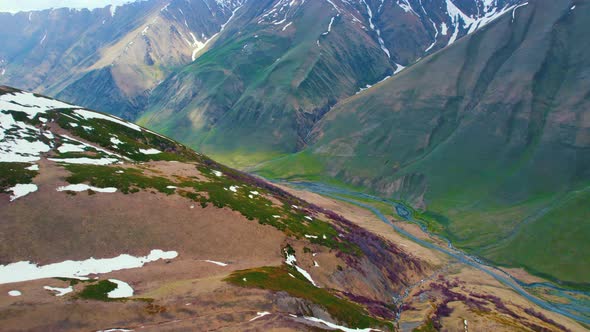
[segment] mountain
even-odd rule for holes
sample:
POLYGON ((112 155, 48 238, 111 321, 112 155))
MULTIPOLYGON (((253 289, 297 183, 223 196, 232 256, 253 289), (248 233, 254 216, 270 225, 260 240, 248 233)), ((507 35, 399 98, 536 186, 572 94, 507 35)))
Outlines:
POLYGON ((283 1, 249 1, 236 14, 210 50, 179 72, 171 76, 153 91, 145 113, 140 116, 138 122, 156 130, 167 133, 195 148, 233 165, 246 166, 281 155, 298 151, 306 145, 310 130, 337 102, 385 78, 395 74, 421 57, 443 47, 492 19, 515 2, 505 2, 459 1, 434 1, 427 6, 422 6, 420 1, 283 1))
POLYGON ((586 239, 590 234, 590 226, 587 222, 590 172, 589 133, 588 125, 590 90, 588 54, 590 46, 584 34, 590 13, 587 3, 538 0, 517 8, 474 33, 427 57, 392 78, 338 104, 312 130, 309 147, 305 151, 261 166, 261 173, 267 176, 322 178, 371 189, 383 195, 404 200, 425 211, 424 217, 433 230, 451 239, 453 243, 493 262, 507 266, 522 266, 532 272, 571 286, 586 287, 590 284, 588 267, 582 263, 590 250, 586 239))
POLYGON ((240 0, 173 1, 151 0, 130 3, 122 6, 90 10, 79 10, 66 8, 10 14, 0 12, 0 22, 8 28, 1 31, 0 36, 4 46, 0 52, 1 82, 59 96, 68 100, 108 110, 114 114, 133 119, 145 105, 150 91, 175 70, 191 62, 195 53, 204 48, 209 40, 214 37, 231 15, 233 9, 241 4, 240 0))
POLYGON ((0 55, 3 73, 0 83, 32 89, 114 114, 158 130, 234 165, 249 165, 281 155, 298 151, 306 146, 311 128, 338 102, 416 62, 420 58, 448 45, 483 26, 522 1, 512 0, 437 0, 422 4, 422 0, 371 0, 297 1, 275 0, 255 1, 147 0, 118 7, 92 10, 61 9, 15 14, 0 14, 0 23, 13 27, 0 33, 0 40, 7 41, 0 55))
POLYGON ((261 330, 280 329, 286 331, 334 329, 349 331, 450 328, 467 325, 473 328, 501 330, 524 329, 558 331, 579 329, 579 325, 554 313, 536 307, 484 273, 463 265, 458 265, 392 231, 386 224, 372 221, 362 209, 306 194, 313 204, 267 182, 221 165, 166 137, 113 116, 8 87, 0 87, 0 291, 0 309, 7 314, 0 317, 3 331, 44 330, 141 330, 167 331, 216 329, 223 330, 261 330))

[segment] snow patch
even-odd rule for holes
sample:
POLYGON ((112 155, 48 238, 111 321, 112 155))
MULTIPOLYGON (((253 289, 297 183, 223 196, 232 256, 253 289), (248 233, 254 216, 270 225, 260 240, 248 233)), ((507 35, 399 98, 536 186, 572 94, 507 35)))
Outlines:
POLYGON ((313 286, 318 287, 319 287, 314 281, 309 273, 305 270, 296 265, 296 261, 297 261, 295 256, 288 253, 286 249, 285 250, 286 259, 285 262, 286 264, 293 267, 309 281, 313 286))
POLYGON ((110 142, 116 145, 123 144, 123 142, 122 141, 117 138, 119 137, 113 136, 110 138, 110 142))
POLYGON ((38 189, 37 185, 33 184, 18 184, 6 190, 8 191, 12 191, 13 195, 10 196, 10 200, 11 202, 17 199, 25 196, 29 194, 37 191, 38 189))
POLYGON ((66 108, 76 108, 76 106, 59 101, 43 97, 36 96, 32 93, 26 92, 16 92, 14 93, 8 93, 0 96, 0 110, 12 110, 26 113, 30 119, 33 119, 36 115, 44 113, 48 110, 66 108))
MULTIPOLYGON (((100 113, 90 111, 83 109, 77 109, 73 112, 78 115, 87 120, 92 119, 100 119, 110 121, 141 132, 141 127, 112 115, 108 115, 100 113)), ((71 107, 73 106, 68 106, 71 107)))
POLYGON ((164 251, 157 249, 153 249, 148 256, 136 257, 127 254, 123 254, 113 258, 109 258, 99 259, 91 258, 81 261, 75 261, 69 260, 57 263, 40 266, 29 261, 22 261, 0 266, 0 284, 10 283, 57 277, 75 278, 79 279, 87 276, 91 274, 101 274, 108 273, 119 270, 143 267, 147 263, 157 261, 161 259, 166 260, 176 258, 179 254, 175 251, 164 251))
POLYGON ((51 161, 71 164, 99 165, 103 165, 102 166, 106 165, 113 164, 119 161, 118 159, 112 158, 104 158, 96 159, 84 157, 80 158, 61 158, 63 159, 55 158, 49 158, 47 159, 51 161))
POLYGON ((81 191, 91 190, 96 192, 105 193, 115 193, 118 189, 113 187, 101 188, 95 187, 84 184, 71 184, 66 186, 61 186, 56 189, 56 191, 60 192, 64 191, 83 192, 81 191))
POLYGON ((117 286, 117 288, 111 291, 107 294, 108 298, 125 298, 133 296, 134 292, 133 288, 127 283, 120 280, 114 279, 108 279, 108 281, 115 283, 117 286))
POLYGON ((147 155, 152 155, 161 153, 161 151, 153 148, 149 148, 151 149, 139 149, 140 152, 147 155))
POLYGON ((76 152, 85 152, 84 147, 84 146, 67 143, 65 143, 58 147, 58 151, 61 153, 76 152))
POLYGON ((71 286, 70 286, 66 288, 60 288, 56 287, 44 286, 44 289, 48 290, 52 292, 53 292, 56 297, 60 297, 65 295, 74 291, 73 287, 71 286))
POLYGON ((315 317, 303 316, 304 319, 315 323, 319 323, 328 326, 329 328, 336 329, 346 332, 362 332, 381 331, 379 330, 370 328, 360 329, 354 329, 339 325, 329 322, 315 317))

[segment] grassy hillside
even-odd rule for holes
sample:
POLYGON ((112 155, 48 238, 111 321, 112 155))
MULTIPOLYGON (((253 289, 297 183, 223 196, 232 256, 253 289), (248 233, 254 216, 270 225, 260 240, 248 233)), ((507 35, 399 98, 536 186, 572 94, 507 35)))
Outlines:
MULTIPOLYGON (((300 199, 260 179, 222 165, 166 137, 115 117, 8 87, 0 87, 0 206, 0 234, 11 234, 1 240, 0 253, 1 286, 5 287, 7 275, 20 277, 19 263, 82 260, 91 257, 101 258, 123 253, 134 254, 156 248, 177 248, 186 261, 178 266, 183 269, 195 269, 194 264, 212 264, 228 268, 225 274, 210 274, 211 279, 217 278, 217 288, 252 287, 248 285, 221 283, 239 265, 243 269, 257 269, 272 263, 271 271, 282 271, 281 278, 299 277, 295 285, 281 281, 266 289, 269 297, 286 290, 297 305, 287 303, 282 309, 307 316, 315 310, 327 314, 326 318, 351 327, 381 327, 391 330, 393 326, 387 321, 398 308, 389 305, 392 296, 431 271, 430 265, 403 251, 396 245, 359 227, 340 215, 300 199), (364 303, 351 296, 357 293, 388 310, 376 312, 367 310, 364 303), (222 257, 227 263, 212 261, 203 255, 222 257), (312 280, 312 276, 323 283, 322 289, 312 280), (346 286, 354 275, 355 285, 346 286), (304 296, 312 288, 314 296, 304 296), (316 260, 327 263, 322 268, 316 260), (283 256, 283 250, 293 257, 283 256)), ((106 301, 114 305, 136 301, 153 306, 154 298, 127 296, 113 300, 108 294, 119 286, 113 279, 97 281, 93 279, 83 289, 59 288, 71 294, 70 302, 84 299, 106 301)), ((18 281, 77 276, 58 271, 51 274, 18 281)), ((183 278, 196 278, 204 270, 198 266, 191 274, 183 274, 183 278)), ((155 279, 173 284, 177 276, 155 279)), ((228 305, 222 300, 216 300, 214 308, 228 305)), ((40 263, 31 273, 43 268, 40 263)), ((176 291, 173 285, 165 294, 176 291)), ((82 275, 108 273, 97 271, 82 275)), ((37 294, 26 290, 26 296, 37 294)), ((193 295, 181 292, 182 297, 193 295)), ((31 302, 38 298, 26 297, 31 302)), ((235 303, 236 296, 228 302, 235 303)))

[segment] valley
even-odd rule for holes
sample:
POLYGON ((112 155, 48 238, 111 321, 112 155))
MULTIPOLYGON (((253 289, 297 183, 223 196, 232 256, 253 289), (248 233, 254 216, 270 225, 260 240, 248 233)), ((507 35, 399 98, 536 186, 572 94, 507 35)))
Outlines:
POLYGON ((217 163, 169 139, 118 118, 4 86, 0 95, 2 106, 2 185, 7 194, 1 194, 0 217, 1 222, 0 271, 0 291, 10 295, 0 297, 1 326, 10 331, 48 329, 71 330, 137 329, 158 330, 209 329, 227 330, 247 326, 255 330, 281 327, 286 330, 333 329, 357 331, 432 328, 468 323, 474 328, 511 329, 511 325, 529 329, 578 330, 578 323, 537 305, 476 270, 454 262, 430 244, 383 224, 381 220, 363 209, 314 194, 282 188, 217 163), (13 150, 17 146, 31 146, 23 150, 13 150), (22 192, 23 185, 34 188, 22 192))
POLYGON ((0 4, 0 203, 0 327, 7 331, 191 331, 195 330, 246 331, 588 331, 590 324, 590 204, 590 41, 590 3, 580 0, 134 0, 87 7, 65 0, 62 8, 7 10, 0 4))

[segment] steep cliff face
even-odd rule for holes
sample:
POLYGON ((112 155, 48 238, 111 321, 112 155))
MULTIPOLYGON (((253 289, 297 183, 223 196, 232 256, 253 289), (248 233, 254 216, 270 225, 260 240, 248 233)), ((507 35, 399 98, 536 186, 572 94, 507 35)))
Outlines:
MULTIPOLYGON (((570 281, 588 282, 586 271, 578 263, 589 249, 580 237, 585 238, 589 231, 582 220, 586 210, 577 202, 587 195, 590 161, 587 119, 590 85, 587 78, 589 45, 584 37, 589 13, 586 3, 536 1, 516 9, 481 30, 430 56, 383 83, 341 103, 325 116, 313 130, 313 143, 304 156, 319 163, 323 172, 347 182, 368 187, 380 193, 410 201, 427 209, 456 243, 498 262, 520 265, 570 281), (566 264, 559 255, 564 249, 571 254, 566 264), (549 218, 568 211, 569 218, 549 218), (549 228, 560 228, 558 235, 549 228), (555 261, 542 258, 554 257, 555 261)), ((269 171, 282 168, 280 160, 265 166, 269 171)))

